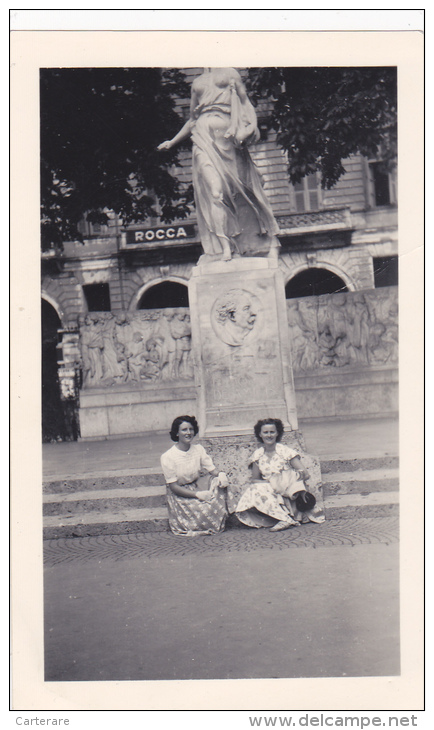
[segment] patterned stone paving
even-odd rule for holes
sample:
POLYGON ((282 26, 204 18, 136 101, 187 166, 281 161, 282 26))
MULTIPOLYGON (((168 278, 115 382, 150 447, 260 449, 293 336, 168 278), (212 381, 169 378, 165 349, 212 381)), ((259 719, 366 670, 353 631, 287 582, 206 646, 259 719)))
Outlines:
POLYGON ((117 561, 134 558, 144 558, 151 559, 170 555, 216 554, 224 552, 250 552, 258 550, 282 550, 300 548, 319 548, 341 546, 353 546, 367 544, 386 544, 397 543, 399 536, 399 524, 397 515, 384 518, 369 518, 329 520, 319 525, 310 523, 274 534, 265 529, 230 528, 220 535, 202 536, 192 538, 178 537, 168 532, 136 533, 125 535, 103 535, 92 537, 67 538, 44 541, 44 562, 47 567, 67 562, 83 562, 108 559, 117 561))

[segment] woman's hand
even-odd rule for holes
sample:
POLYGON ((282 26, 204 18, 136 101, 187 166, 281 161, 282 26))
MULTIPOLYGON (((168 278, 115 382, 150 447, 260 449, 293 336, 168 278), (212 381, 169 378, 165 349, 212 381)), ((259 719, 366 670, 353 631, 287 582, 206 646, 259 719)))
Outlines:
POLYGON ((203 490, 205 491, 199 491, 195 493, 196 498, 200 501, 206 502, 210 502, 213 498, 213 496, 214 496, 212 492, 207 490, 203 490))
POLYGON ((298 470, 298 478, 302 481, 304 482, 309 480, 309 474, 305 469, 302 469, 298 470))
POLYGON ((224 472, 219 472, 218 476, 219 482, 219 484, 221 488, 225 488, 229 486, 229 484, 227 476, 224 472))

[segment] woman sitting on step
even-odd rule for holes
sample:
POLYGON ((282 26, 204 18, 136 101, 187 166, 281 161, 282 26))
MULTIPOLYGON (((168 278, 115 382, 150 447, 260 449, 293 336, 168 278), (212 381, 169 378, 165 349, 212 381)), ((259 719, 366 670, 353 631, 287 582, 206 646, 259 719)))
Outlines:
POLYGON ((202 445, 192 443, 199 429, 196 419, 192 416, 185 415, 174 419, 170 433, 171 439, 176 443, 161 456, 161 464, 167 486, 167 499, 169 515, 169 525, 172 532, 177 535, 190 536, 216 534, 224 530, 227 516, 226 497, 225 489, 228 485, 227 478, 223 472, 218 472, 202 445))
POLYGON ((322 512, 316 505, 315 497, 307 491, 304 483, 309 477, 308 472, 303 467, 300 456, 294 449, 280 443, 284 430, 281 420, 269 418, 257 422, 253 430, 261 445, 252 455, 249 462, 252 483, 241 496, 235 511, 237 518, 243 523, 251 527, 270 527, 273 532, 287 529, 302 522, 312 521, 318 523, 323 522, 325 518, 322 512))

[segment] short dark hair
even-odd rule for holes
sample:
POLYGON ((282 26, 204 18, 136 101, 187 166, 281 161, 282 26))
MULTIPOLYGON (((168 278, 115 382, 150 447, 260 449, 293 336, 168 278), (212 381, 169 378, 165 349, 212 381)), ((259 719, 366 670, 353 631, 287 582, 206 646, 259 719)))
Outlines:
POLYGON ((198 434, 199 428, 197 421, 194 416, 184 415, 176 418, 174 420, 171 427, 170 433, 171 441, 178 442, 179 438, 178 434, 181 423, 186 422, 190 423, 194 430, 194 435, 198 434))
POLYGON ((254 427, 254 432, 257 439, 263 444, 263 440, 260 435, 261 428, 265 425, 275 425, 277 432, 277 436, 276 441, 279 442, 283 436, 284 430, 283 422, 279 419, 270 418, 266 418, 258 421, 254 427))

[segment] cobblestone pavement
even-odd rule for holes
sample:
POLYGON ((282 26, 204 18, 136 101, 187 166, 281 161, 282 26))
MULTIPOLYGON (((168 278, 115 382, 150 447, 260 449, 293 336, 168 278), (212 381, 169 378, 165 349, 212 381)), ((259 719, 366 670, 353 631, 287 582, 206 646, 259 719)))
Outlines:
POLYGON ((281 550, 300 548, 314 548, 376 544, 392 544, 397 542, 399 537, 399 521, 397 515, 385 518, 367 518, 336 520, 330 520, 320 525, 310 523, 276 534, 264 529, 231 528, 219 535, 203 536, 192 538, 179 537, 167 532, 141 533, 48 540, 44 542, 44 562, 47 567, 63 563, 97 561, 106 559, 118 561, 137 557, 154 558, 162 556, 244 552, 251 552, 259 550, 281 550))

